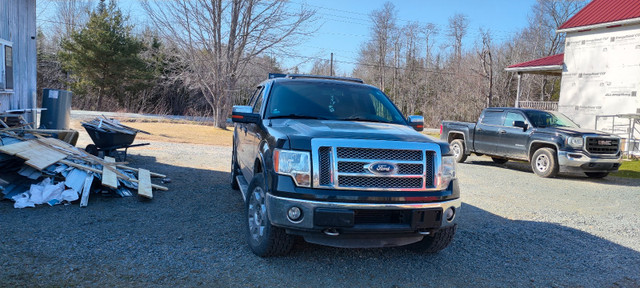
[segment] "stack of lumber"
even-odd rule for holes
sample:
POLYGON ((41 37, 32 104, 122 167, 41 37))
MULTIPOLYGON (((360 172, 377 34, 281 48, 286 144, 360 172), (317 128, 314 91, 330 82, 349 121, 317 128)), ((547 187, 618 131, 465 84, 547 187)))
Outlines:
POLYGON ((23 198, 35 198, 34 191, 46 191, 53 186, 63 189, 73 190, 80 199, 80 207, 87 206, 90 193, 110 193, 121 196, 132 196, 135 190, 139 196, 149 199, 153 197, 152 189, 165 190, 169 189, 151 183, 151 177, 165 177, 165 175, 151 172, 145 169, 139 169, 127 166, 123 163, 118 163, 111 157, 98 158, 59 139, 42 137, 36 134, 19 135, 15 133, 0 130, 0 190, 6 199, 25 201, 29 204, 34 204, 23 198), (94 183, 95 179, 100 180, 100 184, 94 183))
POLYGON ((80 123, 85 126, 90 126, 101 132, 114 132, 126 134, 134 135, 139 132, 146 134, 150 134, 148 132, 123 125, 116 120, 107 118, 104 116, 101 118, 96 118, 90 121, 80 123))

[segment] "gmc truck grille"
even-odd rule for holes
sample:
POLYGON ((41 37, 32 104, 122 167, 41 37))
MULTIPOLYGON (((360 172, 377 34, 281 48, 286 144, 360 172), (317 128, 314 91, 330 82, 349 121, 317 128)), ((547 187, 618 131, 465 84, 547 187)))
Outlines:
POLYGON ((615 138, 593 137, 586 137, 586 149, 588 153, 595 154, 617 154, 619 150, 619 139, 615 138))
POLYGON ((413 143, 373 140, 342 140, 314 139, 312 142, 314 158, 314 187, 330 189, 361 190, 381 190, 410 191, 427 190, 435 188, 436 165, 439 165, 439 146, 431 143, 413 143))

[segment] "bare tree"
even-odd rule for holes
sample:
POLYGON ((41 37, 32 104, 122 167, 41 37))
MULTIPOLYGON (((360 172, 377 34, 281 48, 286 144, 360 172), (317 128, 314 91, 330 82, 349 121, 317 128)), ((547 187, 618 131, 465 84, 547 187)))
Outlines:
POLYGON ((385 2, 382 9, 371 12, 370 17, 373 23, 372 32, 372 36, 377 58, 378 72, 377 79, 378 84, 382 90, 385 90, 385 84, 387 60, 392 35, 396 34, 396 15, 397 13, 394 4, 390 2, 385 2))
POLYGON ((488 91, 483 92, 486 96, 486 107, 492 107, 492 102, 494 86, 494 64, 492 50, 492 38, 490 32, 487 30, 480 30, 481 40, 481 49, 478 53, 478 57, 480 61, 481 70, 479 74, 487 81, 488 87, 488 91))
POLYGON ((464 37, 467 33, 467 29, 469 24, 469 21, 466 15, 462 14, 456 14, 449 18, 449 22, 448 26, 447 35, 451 38, 452 44, 454 51, 454 57, 456 62, 459 62, 462 56, 462 41, 464 37))
POLYGON ((310 72, 310 74, 317 75, 335 75, 335 73, 336 67, 333 67, 333 74, 331 70, 332 69, 331 64, 329 60, 316 60, 314 63, 310 72))
POLYGON ((226 118, 229 114, 237 83, 251 61, 267 51, 278 51, 292 45, 308 32, 304 26, 312 21, 315 11, 303 7, 294 12, 285 0, 196 0, 156 1, 152 2, 145 0, 142 5, 155 25, 159 28, 166 41, 172 42, 178 49, 183 67, 177 77, 190 87, 199 90, 214 113, 215 126, 226 128, 226 118))
POLYGON ((89 12, 94 5, 94 1, 88 0, 62 0, 54 2, 58 23, 54 22, 54 33, 61 38, 69 38, 72 32, 80 29, 85 25, 89 18, 89 12))

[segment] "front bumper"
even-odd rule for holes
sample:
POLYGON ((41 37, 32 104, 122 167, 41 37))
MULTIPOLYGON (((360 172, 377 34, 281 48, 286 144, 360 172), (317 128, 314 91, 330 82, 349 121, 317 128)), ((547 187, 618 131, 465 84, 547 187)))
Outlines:
POLYGON ((340 247, 375 247, 404 245, 421 240, 424 236, 442 228, 455 226, 461 205, 460 199, 429 203, 355 203, 315 201, 275 196, 267 193, 266 203, 269 218, 272 225, 285 228, 288 233, 301 235, 309 242, 325 245, 340 247), (295 221, 288 218, 287 211, 292 207, 298 207, 302 212, 302 217, 295 221), (453 208, 454 216, 450 221, 446 219, 444 211, 449 208, 453 208), (359 214, 366 215, 359 219, 359 214))
POLYGON ((582 152, 572 152, 560 151, 558 154, 558 163, 560 167, 560 172, 614 172, 618 170, 622 161, 621 154, 620 152, 614 156, 605 157, 607 156, 596 157, 592 155, 590 156, 582 152))

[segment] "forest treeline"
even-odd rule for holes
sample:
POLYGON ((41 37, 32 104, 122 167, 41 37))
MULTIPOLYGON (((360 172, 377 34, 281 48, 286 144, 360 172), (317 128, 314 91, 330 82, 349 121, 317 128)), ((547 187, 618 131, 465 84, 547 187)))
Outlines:
MULTIPOLYGON (((244 104, 254 87, 270 73, 303 73, 327 75, 335 74, 339 62, 332 65, 328 59, 308 58, 314 62, 311 71, 300 71, 297 67, 283 68, 280 63, 286 55, 297 54, 290 49, 310 38, 322 22, 316 11, 304 5, 294 7, 286 0, 209 0, 141 1, 145 16, 145 27, 135 27, 114 1, 57 0, 43 3, 53 5, 56 17, 42 20, 46 24, 46 29, 39 28, 37 38, 39 96, 42 88, 67 89, 74 91, 73 109, 131 112, 212 117, 215 126, 225 127, 232 105, 244 104)), ((398 21, 398 11, 391 1, 368 14, 370 26, 369 38, 361 44, 354 70, 339 75, 357 77, 382 89, 406 115, 423 115, 427 126, 435 127, 444 119, 474 121, 481 109, 490 106, 514 106, 517 82, 516 75, 504 71, 507 66, 563 52, 564 35, 555 33, 556 29, 587 3, 582 0, 537 0, 530 12, 527 27, 505 39, 489 30, 470 31, 468 17, 463 14, 451 15, 445 27, 426 22, 398 21)), ((522 100, 556 101, 559 93, 559 77, 528 75, 522 81, 522 100)))

